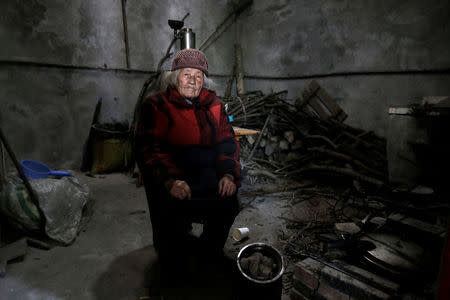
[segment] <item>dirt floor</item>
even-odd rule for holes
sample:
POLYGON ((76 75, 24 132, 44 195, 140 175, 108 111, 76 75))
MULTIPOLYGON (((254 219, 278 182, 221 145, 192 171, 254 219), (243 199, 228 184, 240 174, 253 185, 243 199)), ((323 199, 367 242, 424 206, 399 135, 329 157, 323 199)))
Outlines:
MULTIPOLYGON (((172 284, 161 288, 157 274, 159 266, 152 242, 151 226, 144 188, 136 186, 136 179, 121 173, 91 176, 76 172, 73 174, 83 183, 88 185, 90 192, 90 201, 88 205, 88 217, 75 241, 70 246, 56 246, 48 250, 28 246, 27 254, 22 258, 8 262, 6 276, 0 279, 0 299, 217 299, 235 299, 239 295, 240 283, 235 262, 232 258, 221 262, 204 261, 201 257, 190 256, 173 276, 172 284), (164 298, 157 297, 159 292, 164 298)), ((3 226, 3 236, 11 235, 4 231, 9 230, 3 226)), ((180 245, 180 252, 184 251, 184 245, 180 245)))
MULTIPOLYGON (((169 272, 170 284, 162 285, 158 275, 160 266, 152 243, 151 226, 144 188, 136 186, 136 179, 121 173, 91 176, 74 171, 74 176, 89 187, 90 198, 80 232, 75 241, 68 246, 55 246, 48 250, 29 246, 24 257, 8 262, 6 270, 6 276, 0 279, 0 299, 212 299, 252 299, 242 297, 246 291, 254 296, 255 289, 244 280, 237 267, 236 260, 238 253, 244 246, 254 243, 264 243, 272 246, 283 254, 285 269, 280 281, 282 286, 270 286, 271 291, 280 289, 281 299, 287 300, 292 286, 293 264, 301 258, 296 257, 295 249, 315 253, 319 244, 313 239, 317 234, 332 231, 336 221, 352 220, 357 221, 362 219, 370 212, 373 216, 388 211, 380 198, 368 198, 363 201, 344 190, 340 191, 306 181, 295 184, 270 180, 254 180, 249 175, 240 190, 240 200, 241 210, 231 229, 238 227, 248 227, 250 231, 248 237, 238 242, 232 239, 231 232, 224 248, 226 259, 220 261, 206 259, 190 253, 169 272)), ((2 243, 7 235, 11 240, 11 233, 2 225, 2 243)), ((198 235, 202 225, 194 224, 193 236, 198 235)), ((179 244, 179 254, 186 254, 187 245, 179 244)), ((402 203, 395 202, 396 206, 402 203)))

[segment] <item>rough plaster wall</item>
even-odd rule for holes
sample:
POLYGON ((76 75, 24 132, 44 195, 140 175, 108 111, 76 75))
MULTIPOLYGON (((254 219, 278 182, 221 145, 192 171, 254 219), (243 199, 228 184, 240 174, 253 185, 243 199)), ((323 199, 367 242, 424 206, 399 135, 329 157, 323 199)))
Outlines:
MULTIPOLYGON (((126 76, 112 72, 22 65, 15 65, 10 63, 0 69, 0 102, 1 108, 0 123, 18 159, 35 159, 46 163, 53 168, 79 168, 82 155, 82 148, 88 134, 97 99, 101 96, 109 99, 120 95, 127 106, 133 106, 139 90, 139 86, 132 76, 126 76)), ((8 0, 0 2, 0 9, 3 15, 0 21, 0 39, 5 46, 0 48, 0 59, 4 61, 27 61, 68 66, 107 67, 119 68, 125 66, 125 55, 120 1, 65 1, 37 0, 26 1, 14 0, 8 0)), ((142 74, 137 78, 144 79, 142 74)))
MULTIPOLYGON (((421 103, 423 95, 446 95, 450 94, 450 74, 420 75, 404 75, 398 74, 396 75, 368 75, 315 78, 324 89, 337 101, 348 116, 345 122, 354 126, 367 130, 373 130, 378 134, 382 136, 388 135, 389 131, 389 117, 388 112, 389 106, 396 105, 406 105, 412 103, 421 103)), ((302 91, 309 83, 313 79, 272 80, 246 79, 246 87, 250 90, 261 90, 267 93, 274 91, 288 90, 288 99, 294 99, 301 96, 302 91)))
POLYGON ((450 6, 448 1, 422 1, 418 0, 406 1, 391 0, 385 1, 293 1, 254 1, 253 5, 240 20, 239 38, 243 46, 244 67, 247 75, 254 76, 277 76, 284 77, 362 71, 385 71, 416 70, 449 67, 450 63, 449 49, 450 23, 448 13, 450 6))
POLYGON ((247 90, 262 89, 265 93, 271 90, 278 91, 287 89, 289 98, 294 99, 301 96, 302 91, 312 79, 317 80, 349 115, 347 124, 374 131, 381 136, 386 136, 388 131, 388 107, 392 105, 402 105, 419 102, 424 95, 450 95, 448 71, 450 67, 450 20, 448 16, 450 5, 448 1, 349 1, 254 1, 253 6, 239 20, 238 38, 242 45, 244 70, 247 76, 245 86, 247 90), (422 70, 448 70, 443 75, 409 72, 422 70), (275 79, 276 77, 288 77, 284 80, 275 79), (378 75, 372 72, 389 72, 378 75))
MULTIPOLYGON (((81 160, 83 145, 87 137, 95 107, 100 96, 103 100, 100 119, 106 121, 114 119, 131 121, 134 108, 141 87, 166 51, 174 33, 167 24, 167 19, 180 19, 189 11, 190 15, 185 21, 185 25, 193 28, 197 35, 198 44, 207 36, 231 9, 227 1, 176 1, 169 4, 165 1, 127 1, 126 8, 128 23, 131 69, 142 70, 137 72, 99 70, 94 68, 117 69, 126 69, 126 62, 121 1, 102 0, 96 1, 6 0, 0 2, 0 10, 3 14, 0 20, 0 40, 4 46, 0 48, 0 59, 3 65, 0 71, 0 124, 19 160, 28 158, 43 161, 53 168, 79 168, 81 160), (17 61, 38 63, 42 65, 17 64, 17 61), (41 64, 53 64, 48 67, 41 64), (205 14, 212 18, 204 18, 205 14)), ((234 31, 229 29, 215 43, 221 47, 208 49, 206 53, 210 58, 211 70, 220 73, 228 73, 231 68, 225 61, 232 60, 234 31)), ((179 48, 178 42, 172 52, 179 48)), ((165 64, 166 70, 171 65, 165 64)))
MULTIPOLYGON (((73 167, 79 164, 82 145, 85 141, 98 97, 103 96, 105 101, 119 97, 124 118, 130 119, 140 88, 149 74, 142 71, 154 71, 160 58, 164 55, 173 33, 167 23, 167 19, 181 19, 188 11, 190 15, 185 21, 186 27, 192 27, 196 34, 197 47, 232 10, 232 0, 206 1, 126 1, 129 37, 130 67, 141 71, 101 71, 94 67, 126 69, 126 61, 122 19, 121 1, 103 0, 94 1, 18 0, 2 0, 0 4, 2 15, 0 19, 0 60, 2 64, 0 71, 0 122, 19 158, 31 158, 44 161, 55 167, 73 167), (78 68, 46 67, 15 63, 17 60, 73 66, 78 68)), ((424 95, 449 95, 450 89, 448 70, 450 66, 450 21, 447 15, 450 5, 448 1, 393 0, 383 1, 279 1, 259 0, 241 14, 236 25, 230 27, 206 51, 213 77, 218 83, 218 95, 223 94, 227 77, 234 62, 234 44, 237 40, 242 46, 246 90, 278 91, 288 89, 291 100, 298 97, 306 85, 314 78, 333 96, 349 115, 347 123, 386 136, 388 131, 387 108, 391 105, 401 105, 418 102, 424 95), (394 72, 377 75, 374 71, 394 72)), ((171 68, 169 59, 162 69, 171 68)), ((178 42, 172 52, 178 50, 178 42)))
POLYGON ((5 134, 18 159, 34 159, 47 163, 52 168, 65 168, 78 169, 81 161, 83 145, 88 135, 94 111, 99 97, 103 97, 103 102, 106 107, 112 105, 112 98, 117 97, 122 107, 125 107, 124 118, 130 121, 135 101, 144 78, 142 75, 118 74, 111 72, 84 71, 60 70, 52 68, 23 67, 4 67, 0 73, 0 85, 2 89, 0 121, 5 134))
MULTIPOLYGON (((233 9, 229 0, 209 1, 187 0, 170 1, 170 5, 165 1, 127 1, 127 13, 131 62, 131 68, 155 70, 160 60, 164 55, 173 37, 173 31, 168 24, 168 19, 180 20, 189 12, 189 16, 184 20, 185 27, 192 28, 196 35, 196 47, 198 48, 201 44, 233 9)), ((208 58, 210 73, 215 74, 228 75, 232 70, 234 59, 235 27, 230 25, 219 37, 211 47, 206 48, 205 53, 208 58)), ((166 70, 170 69, 172 60, 168 59, 162 67, 166 70)), ((175 53, 180 48, 178 40, 171 52, 175 53)))
POLYGON ((0 20, 0 39, 5 47, 0 47, 0 59, 34 61, 69 65, 96 66, 123 67, 125 63, 121 6, 121 2, 108 0, 92 1, 75 0, 71 1, 39 0, 22 1, 18 0, 1 0, 0 5, 0 10, 3 16, 0 20))

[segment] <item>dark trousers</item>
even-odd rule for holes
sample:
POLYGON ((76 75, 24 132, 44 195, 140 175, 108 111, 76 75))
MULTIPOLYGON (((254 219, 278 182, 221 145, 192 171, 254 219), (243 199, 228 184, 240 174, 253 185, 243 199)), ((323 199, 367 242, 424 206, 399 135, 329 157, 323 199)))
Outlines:
POLYGON ((175 287, 186 283, 186 279, 199 277, 197 275, 193 276, 189 264, 195 256, 194 261, 202 261, 208 264, 223 261, 223 247, 228 237, 229 230, 238 212, 238 203, 236 195, 224 198, 216 197, 205 199, 178 200, 171 197, 168 192, 148 182, 144 178, 144 183, 149 207, 153 233, 153 244, 158 254, 160 283, 162 289, 175 287), (190 234, 193 222, 203 224, 203 231, 199 239, 190 234))
POLYGON ((146 192, 153 232, 153 240, 155 248, 159 255, 170 254, 181 249, 187 252, 192 244, 193 237, 188 233, 192 228, 191 224, 194 222, 203 224, 203 231, 198 242, 200 249, 209 254, 220 254, 228 236, 229 230, 238 212, 238 203, 236 194, 230 197, 221 197, 214 195, 197 199, 194 197, 190 200, 178 200, 173 198, 162 188, 154 185, 144 180, 146 192))

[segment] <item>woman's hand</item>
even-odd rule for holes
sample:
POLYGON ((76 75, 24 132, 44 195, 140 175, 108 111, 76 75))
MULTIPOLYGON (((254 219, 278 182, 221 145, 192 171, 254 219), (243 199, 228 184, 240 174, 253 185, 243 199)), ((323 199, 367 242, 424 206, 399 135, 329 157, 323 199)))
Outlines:
POLYGON ((236 185, 233 180, 233 176, 229 174, 225 174, 220 180, 218 186, 218 191, 220 195, 220 196, 224 197, 225 196, 232 196, 236 191, 236 185))
POLYGON ((175 181, 169 191, 171 196, 178 199, 182 200, 186 198, 189 200, 191 199, 191 190, 189 186, 185 181, 179 180, 175 180, 175 181))

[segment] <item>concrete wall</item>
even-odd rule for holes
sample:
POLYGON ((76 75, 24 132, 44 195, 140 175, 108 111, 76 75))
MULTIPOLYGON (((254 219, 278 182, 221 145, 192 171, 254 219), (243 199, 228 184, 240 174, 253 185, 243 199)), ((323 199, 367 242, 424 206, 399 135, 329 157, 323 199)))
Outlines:
MULTIPOLYGON (((184 26, 194 28, 198 46, 232 10, 233 0, 203 1, 190 0, 162 1, 126 1, 125 10, 127 19, 129 54, 127 67, 121 0, 104 0, 91 1, 83 0, 64 1, 48 0, 3 0, 0 4, 2 15, 0 19, 0 108, 0 123, 19 159, 29 158, 43 161, 56 168, 77 168, 80 163, 82 146, 87 136, 95 106, 99 97, 103 97, 104 105, 103 115, 130 120, 142 84, 155 69, 171 40, 173 32, 166 23, 168 19, 181 19, 188 13, 184 26), (119 98, 118 106, 113 97, 119 98)), ((239 42, 242 46, 246 90, 289 90, 288 97, 293 99, 299 96, 307 84, 313 79, 317 80, 337 101, 349 115, 347 123, 386 136, 388 132, 387 108, 391 105, 400 105, 419 102, 424 95, 450 95, 449 73, 450 67, 450 21, 447 15, 450 7, 449 1, 394 0, 378 1, 288 1, 257 0, 206 50, 213 79, 219 83, 218 92, 223 93, 225 83, 234 63, 234 43, 239 42)), ((171 68, 169 59, 162 68, 171 68)))
MULTIPOLYGON (((102 96, 101 120, 132 120, 134 107, 143 84, 152 73, 172 40, 173 33, 168 24, 167 19, 182 19, 186 14, 191 13, 185 20, 185 26, 194 28, 199 42, 212 32, 220 20, 231 11, 231 5, 226 1, 171 1, 169 6, 166 1, 127 1, 126 6, 129 46, 129 69, 127 64, 121 0, 99 0, 95 1, 79 0, 70 1, 38 0, 23 1, 17 0, 5 0, 0 2, 0 39, 1 43, 0 52, 0 124, 18 159, 35 159, 46 163, 53 168, 80 168, 83 145, 86 141, 97 101, 102 96)), ((233 64, 226 63, 233 60, 233 42, 235 38, 235 30, 229 30, 216 41, 217 48, 207 49, 212 72, 229 73, 233 64)), ((178 42, 171 52, 176 52, 180 48, 178 42)), ((170 68, 171 59, 162 68, 170 68)))
POLYGON ((450 65, 450 20, 447 15, 450 8, 449 1, 325 1, 286 1, 256 1, 248 12, 240 19, 239 38, 243 48, 245 74, 250 77, 246 82, 246 89, 280 90, 288 89, 290 99, 300 96, 303 89, 313 78, 332 95, 349 115, 347 123, 368 130, 373 130, 380 135, 387 136, 388 120, 387 108, 392 105, 401 105, 420 102, 422 97, 428 95, 450 95, 449 73, 450 65), (284 80, 274 80, 278 76, 284 80))

